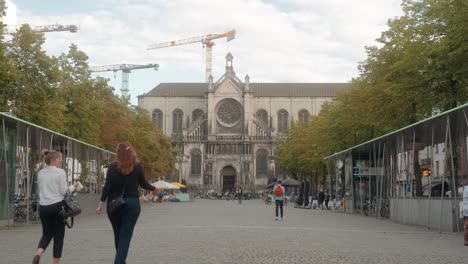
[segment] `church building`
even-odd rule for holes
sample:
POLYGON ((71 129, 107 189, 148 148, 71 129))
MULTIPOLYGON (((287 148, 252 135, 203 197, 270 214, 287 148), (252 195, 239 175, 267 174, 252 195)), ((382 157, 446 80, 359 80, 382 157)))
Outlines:
POLYGON ((207 190, 212 189, 216 191, 227 190, 241 186, 246 190, 257 191, 261 190, 276 177, 285 178, 285 173, 280 167, 276 156, 277 148, 275 141, 287 137, 285 133, 293 122, 307 122, 313 116, 318 115, 323 103, 334 99, 338 90, 348 89, 350 84, 344 83, 250 83, 248 74, 242 82, 236 75, 233 68, 233 57, 229 52, 226 57, 226 69, 224 75, 215 82, 211 75, 207 83, 161 83, 149 92, 138 97, 138 105, 149 112, 155 125, 170 137, 179 150, 179 154, 176 166, 179 173, 174 180, 184 180, 193 189, 207 190))

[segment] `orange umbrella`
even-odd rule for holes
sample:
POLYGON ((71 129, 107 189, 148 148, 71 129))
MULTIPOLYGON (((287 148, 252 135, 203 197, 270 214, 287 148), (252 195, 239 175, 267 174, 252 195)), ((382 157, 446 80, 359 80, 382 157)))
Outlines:
POLYGON ((176 182, 171 182, 171 184, 177 186, 181 188, 186 188, 187 186, 183 184, 176 182))

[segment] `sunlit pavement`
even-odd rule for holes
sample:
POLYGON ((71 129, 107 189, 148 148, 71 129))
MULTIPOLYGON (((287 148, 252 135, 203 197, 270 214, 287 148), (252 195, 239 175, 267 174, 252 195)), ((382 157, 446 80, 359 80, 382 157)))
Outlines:
MULTIPOLYGON (((390 221, 355 215, 344 214, 331 211, 296 209, 291 206, 285 207, 285 219, 276 221, 274 217, 274 206, 266 204, 260 200, 243 201, 242 205, 238 205, 237 201, 213 200, 196 200, 186 203, 145 204, 134 232, 127 263, 257 263, 446 263, 465 263, 468 255, 468 247, 463 246, 463 238, 461 233, 440 233, 425 228, 395 224, 390 221)), ((97 216, 94 212, 97 197, 88 198, 82 204, 85 210, 76 220, 73 229, 67 229, 62 263, 113 263, 114 251, 112 230, 106 215, 97 216)), ((0 263, 30 263, 41 234, 40 224, 25 226, 19 226, 9 230, 2 228, 0 232, 0 263)), ((41 259, 41 263, 52 263, 52 244, 41 259)))

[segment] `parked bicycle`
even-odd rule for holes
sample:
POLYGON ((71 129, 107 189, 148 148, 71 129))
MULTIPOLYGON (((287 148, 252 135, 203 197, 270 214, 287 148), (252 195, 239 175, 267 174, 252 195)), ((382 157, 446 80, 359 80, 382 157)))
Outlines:
POLYGON ((389 217, 390 213, 390 206, 389 199, 382 199, 379 201, 379 205, 380 217, 389 217))
MULTIPOLYGON (((27 204, 26 199, 22 196, 17 196, 15 199, 14 204, 15 208, 14 215, 14 222, 20 223, 24 223, 27 221, 28 213, 27 204)), ((29 202, 29 221, 37 221, 39 218, 37 210, 37 200, 35 199, 30 199, 29 202)))

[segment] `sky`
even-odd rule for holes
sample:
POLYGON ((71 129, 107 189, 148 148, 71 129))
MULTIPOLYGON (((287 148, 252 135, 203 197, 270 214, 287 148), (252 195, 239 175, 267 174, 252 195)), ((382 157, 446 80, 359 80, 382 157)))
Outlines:
MULTIPOLYGON (((248 73, 251 82, 347 82, 358 75, 358 63, 366 59, 365 46, 377 45, 376 39, 387 29, 387 20, 401 15, 401 0, 204 0, 86 0, 74 1, 52 0, 6 0, 8 9, 4 22, 8 25, 20 25, 26 22, 32 26, 56 24, 77 25, 79 29, 77 33, 63 32, 46 33, 44 48, 47 54, 56 56, 68 51, 69 44, 74 43, 89 56, 89 66, 120 64, 159 64, 159 70, 147 69, 131 71, 129 83, 132 104, 137 104, 137 96, 148 92, 160 83, 183 82, 205 82, 205 51, 201 43, 196 43, 160 49, 146 50, 149 45, 163 42, 236 30, 236 38, 229 42, 221 38, 214 41, 213 54, 213 77, 215 81, 224 74, 225 56, 230 51, 234 57, 233 66, 238 78, 243 80, 248 73)), ((92 75, 110 78, 109 84, 116 88, 116 93, 120 95, 121 73, 106 72, 92 75)))

